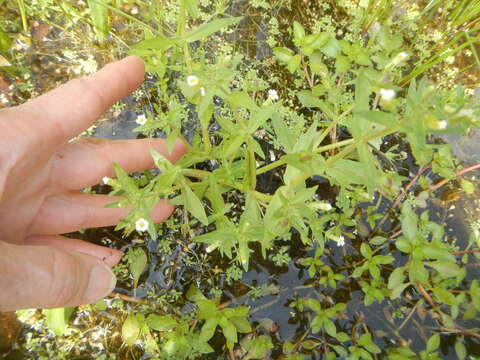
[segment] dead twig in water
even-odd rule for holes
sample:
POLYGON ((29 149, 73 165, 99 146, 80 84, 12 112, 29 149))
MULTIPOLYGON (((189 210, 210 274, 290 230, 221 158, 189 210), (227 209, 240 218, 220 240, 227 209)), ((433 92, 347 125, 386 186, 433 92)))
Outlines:
POLYGON ((139 304, 143 303, 147 303, 149 302, 143 299, 139 299, 131 296, 121 294, 116 292, 113 292, 106 297, 117 297, 125 301, 130 302, 139 303, 139 304))
POLYGON ((432 308, 436 308, 437 306, 436 304, 431 297, 426 291, 420 283, 418 280, 416 283, 418 289, 420 293, 425 299, 432 307, 432 308))
POLYGON ((304 59, 304 55, 302 53, 301 55, 301 60, 304 72, 308 83, 310 88, 313 88, 314 85, 313 82, 312 78, 311 78, 309 73, 308 70, 306 63, 304 59))
POLYGON ((290 353, 291 355, 295 354, 298 350, 301 344, 310 331, 310 328, 305 331, 305 332, 301 337, 295 344, 291 352, 290 353))
POLYGON ((469 250, 463 250, 459 251, 451 252, 452 255, 461 255, 465 254, 480 253, 480 249, 471 249, 469 250))
POLYGON ((445 328, 443 327, 439 329, 443 332, 447 332, 458 333, 474 337, 477 339, 480 339, 480 334, 474 332, 470 330, 458 328, 445 328))

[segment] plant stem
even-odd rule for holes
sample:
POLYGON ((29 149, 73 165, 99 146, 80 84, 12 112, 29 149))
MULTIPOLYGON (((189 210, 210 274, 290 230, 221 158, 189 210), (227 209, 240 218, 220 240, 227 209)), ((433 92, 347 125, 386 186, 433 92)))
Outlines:
POLYGON ((301 55, 301 60, 303 68, 308 84, 310 88, 313 88, 314 84, 313 85, 313 81, 309 74, 307 66, 304 59, 304 55, 302 53, 301 55))
POLYGON ((459 251, 451 252, 452 255, 461 255, 466 254, 479 253, 480 251, 480 249, 471 249, 467 250, 463 250, 459 251))
POLYGON ((259 175, 267 172, 283 165, 286 164, 286 163, 283 157, 271 163, 258 169, 257 170, 257 175, 259 175))
MULTIPOLYGON (((348 139, 343 141, 321 147, 314 150, 314 152, 319 152, 317 153, 323 152, 353 143, 356 140, 352 139, 348 139)), ((276 168, 286 164, 286 163, 283 156, 281 158, 257 170, 257 175, 262 174, 276 168)))
POLYGON ((423 287, 419 281, 417 281, 416 284, 418 289, 420 293, 425 299, 434 309, 438 307, 431 297, 426 291, 423 287))
POLYGON ((335 149, 340 147, 349 145, 355 142, 356 141, 352 138, 350 139, 349 139, 334 143, 320 147, 314 150, 314 152, 320 153, 323 152, 330 150, 335 149))
POLYGON ((249 172, 248 174, 250 186, 251 191, 256 189, 256 175, 257 177, 256 169, 256 165, 255 154, 251 137, 249 137, 247 141, 247 151, 248 149, 247 158, 247 162, 249 166, 249 172))
MULTIPOLYGON (((480 164, 476 164, 478 165, 471 166, 463 169, 455 173, 455 177, 459 177, 465 174, 474 170, 480 169, 480 164)), ((438 190, 438 189, 446 184, 453 179, 445 179, 430 187, 431 190, 434 191, 438 190)))
POLYGON ((185 33, 186 27, 186 11, 185 0, 179 0, 179 11, 177 29, 177 36, 179 37, 183 37, 185 33))
POLYGON ((464 33, 464 34, 467 40, 470 44, 470 47, 475 58, 478 67, 480 70, 480 59, 477 52, 475 47, 473 43, 472 44, 471 39, 467 32, 464 33))
POLYGON ((466 329, 450 328, 445 328, 443 327, 439 329, 443 332, 447 332, 460 333, 466 335, 467 335, 480 339, 480 334, 478 334, 472 331, 466 329))
POLYGON ((371 233, 372 237, 377 231, 385 222, 388 218, 391 211, 397 208, 405 198, 410 190, 424 172, 431 167, 432 163, 427 163, 429 164, 424 165, 405 187, 403 190, 397 197, 394 201, 391 207, 387 210, 385 214, 379 223, 375 227, 371 233))
POLYGON ((28 29, 27 19, 26 15, 25 6, 24 0, 17 0, 19 10, 22 22, 23 30, 26 32, 28 29))

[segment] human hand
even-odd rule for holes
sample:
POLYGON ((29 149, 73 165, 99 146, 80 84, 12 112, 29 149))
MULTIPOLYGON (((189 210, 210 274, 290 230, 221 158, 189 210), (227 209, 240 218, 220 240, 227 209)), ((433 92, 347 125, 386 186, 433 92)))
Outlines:
MULTIPOLYGON (((89 77, 74 80, 48 93, 17 107, 0 110, 0 290, 0 312, 26 308, 50 308, 79 305, 98 301, 113 290, 116 280, 110 268, 118 263, 122 255, 120 251, 57 235, 88 228, 114 225, 125 215, 127 210, 104 208, 116 199, 103 195, 84 194, 79 190, 99 183, 104 176, 114 176, 112 162, 116 162, 128 172, 140 171, 154 167, 149 150, 153 148, 174 163, 185 153, 185 145, 178 139, 170 156, 167 152, 165 141, 161 139, 124 140, 109 141, 100 139, 85 138, 68 144, 68 141, 89 127, 114 103, 132 92, 142 83, 144 75, 144 65, 138 57, 129 57, 123 60, 106 66, 103 70, 89 77)), ((167 218, 173 210, 173 206, 162 200, 152 212, 152 219, 157 222, 167 218)))

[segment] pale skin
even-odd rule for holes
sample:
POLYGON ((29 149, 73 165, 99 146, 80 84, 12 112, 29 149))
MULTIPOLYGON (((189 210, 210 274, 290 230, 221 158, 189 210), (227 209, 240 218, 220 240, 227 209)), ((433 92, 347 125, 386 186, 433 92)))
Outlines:
MULTIPOLYGON (((140 171, 154 167, 149 151, 153 148, 174 163, 186 152, 185 145, 178 139, 171 155, 167 153, 165 142, 161 139, 121 140, 112 141, 85 138, 72 142, 70 140, 92 125, 114 103, 132 92, 142 83, 144 76, 144 64, 138 57, 130 57, 110 64, 94 75, 72 81, 50 92, 19 106, 0 110, 0 312, 28 308, 50 308, 79 305, 98 301, 113 290, 116 280, 110 268, 120 261, 122 255, 120 251, 59 235, 87 228, 115 225, 127 213, 128 209, 112 209, 104 207, 115 200, 105 195, 84 194, 81 190, 99 183, 104 176, 114 177, 112 163, 116 162, 128 172, 140 171)), ((150 214, 155 222, 164 221, 172 212, 174 207, 162 199, 150 214)))

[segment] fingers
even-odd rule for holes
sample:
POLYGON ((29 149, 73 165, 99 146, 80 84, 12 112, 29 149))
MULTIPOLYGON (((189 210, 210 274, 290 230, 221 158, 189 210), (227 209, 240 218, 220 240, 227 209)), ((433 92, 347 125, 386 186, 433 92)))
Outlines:
POLYGON ((142 83, 144 76, 144 64, 140 58, 132 56, 116 62, 109 64, 93 75, 73 80, 60 87, 26 103, 16 108, 16 126, 21 134, 34 134, 35 139, 47 145, 52 143, 56 145, 69 140, 89 127, 112 105, 135 90, 142 83))
POLYGON ((61 236, 37 235, 26 238, 28 239, 22 244, 26 245, 49 246, 65 250, 78 252, 92 256, 102 261, 111 267, 116 266, 121 259, 123 253, 119 250, 97 245, 77 239, 73 239, 61 236))
POLYGON ((140 171, 154 168, 154 163, 149 150, 154 149, 172 162, 176 162, 186 151, 186 147, 179 138, 173 148, 172 154, 168 154, 166 143, 164 139, 118 140, 108 140, 92 138, 84 138, 76 142, 66 145, 57 152, 52 164, 51 173, 51 184, 54 189, 77 190, 98 184, 104 176, 114 177, 113 162, 117 163, 128 172, 140 171))
MULTIPOLYGON (((110 208, 105 208, 106 205, 119 199, 105 195, 93 195, 77 193, 68 193, 47 198, 40 209, 29 231, 32 234, 44 234, 48 235, 61 234, 77 231, 81 229, 107 226, 111 226, 116 224, 127 215, 130 209, 110 208)), ((175 207, 164 200, 160 200, 150 215, 154 222, 159 222, 164 220, 170 216, 175 207)))
POLYGON ((98 301, 110 293, 114 288, 116 281, 115 277, 109 267, 100 260, 92 256, 49 246, 32 246, 28 245, 22 246, 0 242, 0 290, 0 311, 10 311, 29 308, 52 308, 78 305, 92 303, 98 301))

